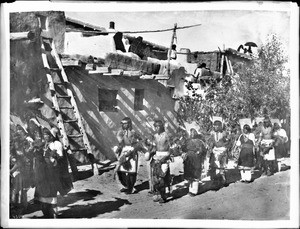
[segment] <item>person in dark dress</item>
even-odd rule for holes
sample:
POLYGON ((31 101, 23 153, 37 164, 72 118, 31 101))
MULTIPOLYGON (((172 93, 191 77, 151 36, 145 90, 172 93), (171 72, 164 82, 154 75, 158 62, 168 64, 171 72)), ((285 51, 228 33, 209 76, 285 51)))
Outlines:
POLYGON ((43 213, 45 218, 57 218, 57 193, 60 192, 60 194, 66 194, 63 190, 59 175, 59 168, 58 163, 59 159, 63 157, 63 149, 62 145, 59 141, 55 140, 52 134, 49 129, 45 128, 43 130, 43 140, 42 144, 38 143, 40 147, 36 149, 35 156, 35 181, 36 186, 35 193, 35 198, 41 205, 41 209, 43 213))
POLYGON ((185 153, 182 155, 183 159, 184 169, 184 177, 189 183, 189 195, 192 196, 196 196, 198 193, 199 180, 201 179, 201 175, 204 159, 206 156, 206 149, 205 144, 200 138, 196 130, 192 128, 190 131, 190 138, 187 140, 182 149, 185 153))
POLYGON ((236 145, 240 148, 240 152, 238 162, 238 166, 240 170, 241 177, 241 181, 245 181, 247 182, 251 181, 251 170, 254 166, 255 153, 254 149, 255 141, 255 137, 253 133, 251 133, 251 129, 249 125, 248 126, 247 124, 243 126, 243 132, 238 139, 236 145))

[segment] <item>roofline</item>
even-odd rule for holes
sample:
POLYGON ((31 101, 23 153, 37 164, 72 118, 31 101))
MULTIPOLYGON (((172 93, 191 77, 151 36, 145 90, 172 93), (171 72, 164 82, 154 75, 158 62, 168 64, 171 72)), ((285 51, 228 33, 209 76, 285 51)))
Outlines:
POLYGON ((107 32, 106 28, 90 24, 91 23, 86 23, 82 21, 72 18, 68 17, 67 16, 65 20, 67 21, 81 25, 84 27, 86 27, 90 28, 94 30, 97 30, 103 32, 107 32))
POLYGON ((237 52, 237 50, 230 48, 226 48, 228 49, 224 50, 224 53, 230 53, 235 55, 239 57, 240 58, 241 58, 249 60, 253 60, 253 57, 243 53, 237 52))
MULTIPOLYGON (((106 28, 93 25, 89 23, 86 23, 82 21, 73 18, 67 17, 66 16, 66 21, 70 21, 69 22, 78 24, 84 27, 87 27, 94 30, 102 32, 108 32, 106 28)), ((143 42, 149 45, 150 45, 155 48, 166 51, 170 48, 168 48, 164 46, 153 43, 149 41, 143 40, 143 42)), ((137 37, 133 36, 127 34, 123 34, 124 37, 129 38, 135 38, 137 37)), ((117 29, 116 32, 118 32, 117 29)))

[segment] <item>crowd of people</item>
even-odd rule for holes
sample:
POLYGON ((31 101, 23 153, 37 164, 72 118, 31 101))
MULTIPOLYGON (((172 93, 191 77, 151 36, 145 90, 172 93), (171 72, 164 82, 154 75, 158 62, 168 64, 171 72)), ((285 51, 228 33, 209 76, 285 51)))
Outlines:
POLYGON ((11 124, 10 135, 10 218, 21 218, 27 208, 28 204, 27 193, 30 188, 35 188, 34 200, 39 206, 45 218, 57 218, 57 193, 59 192, 62 196, 67 194, 73 187, 72 180, 68 170, 68 165, 67 156, 55 128, 49 129, 41 126, 36 119, 30 119, 26 129, 24 126, 11 124))
POLYGON ((143 139, 133 130, 130 118, 126 117, 121 122, 122 127, 117 136, 119 143, 116 153, 118 158, 118 165, 115 170, 121 183, 125 187, 120 190, 129 194, 135 193, 134 185, 136 180, 138 169, 138 161, 139 153, 144 153, 145 158, 149 163, 149 193, 153 195, 153 202, 165 203, 170 192, 172 179, 170 173, 170 164, 176 155, 182 157, 184 170, 184 179, 188 181, 189 195, 194 196, 199 193, 199 183, 203 177, 210 177, 211 180, 216 181, 221 185, 226 185, 226 171, 229 167, 229 161, 232 161, 233 167, 240 170, 240 182, 249 182, 253 181, 252 173, 256 170, 260 172, 262 176, 265 175, 269 176, 279 171, 282 159, 288 157, 288 137, 286 132, 281 126, 280 122, 272 123, 270 119, 266 118, 261 122, 252 126, 245 124, 241 128, 227 129, 221 119, 213 121, 213 129, 210 134, 206 136, 194 128, 190 129, 190 133, 181 130, 177 136, 173 136, 165 129, 163 121, 157 119, 154 124, 155 134, 143 139))
MULTIPOLYGON (((118 160, 115 169, 114 178, 118 178, 123 187, 120 191, 130 195, 138 191, 134 188, 137 179, 139 158, 142 153, 148 163, 149 169, 149 195, 152 195, 154 202, 165 203, 172 193, 171 189, 172 183, 172 176, 170 172, 170 163, 177 157, 182 157, 184 172, 183 177, 188 183, 189 196, 196 196, 199 192, 199 184, 204 176, 222 185, 226 185, 226 169, 228 169, 229 161, 233 161, 240 172, 242 182, 251 182, 253 170, 261 171, 261 175, 271 175, 280 170, 280 163, 283 158, 288 157, 288 137, 286 132, 281 126, 279 122, 272 124, 268 118, 251 128, 248 124, 242 126, 242 129, 227 129, 221 120, 214 120, 213 128, 208 136, 193 128, 188 132, 180 128, 176 136, 172 136, 165 128, 165 123, 157 119, 154 124, 155 134, 143 138, 133 129, 130 117, 125 117, 121 122, 121 127, 116 136, 118 142, 115 151, 118 160)), ((68 168, 68 158, 67 153, 63 148, 58 131, 55 127, 50 129, 41 126, 36 119, 30 119, 26 128, 20 125, 11 125, 10 138, 10 218, 21 218, 28 206, 27 193, 30 188, 35 188, 34 201, 39 206, 45 218, 57 218, 57 194, 64 196, 73 188, 72 180, 68 168)))

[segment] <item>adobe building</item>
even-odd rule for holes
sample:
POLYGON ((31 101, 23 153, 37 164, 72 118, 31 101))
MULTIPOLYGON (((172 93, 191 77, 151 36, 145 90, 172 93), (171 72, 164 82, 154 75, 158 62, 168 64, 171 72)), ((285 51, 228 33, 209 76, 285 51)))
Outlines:
MULTIPOLYGON (((12 116, 19 118, 25 127, 30 118, 36 118, 43 126, 60 128, 66 149, 70 144, 73 154, 79 163, 84 163, 88 161, 87 152, 91 152, 97 160, 117 160, 112 148, 117 145, 116 133, 120 126, 120 121, 126 116, 131 118, 133 122, 133 128, 143 137, 153 132, 153 123, 155 119, 162 119, 166 124, 167 130, 173 135, 176 131, 178 126, 174 109, 173 88, 166 86, 170 77, 163 74, 166 66, 166 50, 159 46, 146 43, 146 52, 156 61, 148 61, 133 53, 124 53, 116 48, 116 43, 112 29, 90 28, 70 20, 66 19, 63 12, 31 12, 27 13, 10 13, 10 48, 11 78, 10 111, 12 116), (100 34, 85 35, 94 30, 100 34), (160 64, 157 56, 161 57, 164 63, 160 64), (83 135, 80 141, 71 138, 79 138, 83 135), (30 103, 38 99, 39 103, 30 103), (87 145, 84 136, 89 140, 87 145), (73 125, 80 124, 78 128, 73 125), (72 100, 68 104, 67 99, 72 100), (82 150, 85 146, 88 150, 82 150)), ((171 73, 179 68, 171 63, 171 73)), ((181 71, 184 79, 185 72, 181 71)), ((142 48, 136 47, 136 51, 142 48)))
POLYGON ((87 153, 91 153, 98 161, 106 160, 115 161, 116 157, 112 148, 117 145, 116 133, 120 126, 120 121, 125 117, 130 117, 133 122, 133 127, 142 137, 153 133, 153 123, 155 119, 161 119, 166 123, 167 130, 172 134, 176 133, 178 126, 175 109, 176 98, 187 95, 186 82, 191 76, 200 61, 205 61, 211 69, 207 72, 209 77, 221 77, 226 74, 233 74, 230 61, 234 61, 230 56, 238 56, 228 52, 192 53, 187 49, 181 49, 177 54, 177 61, 167 61, 168 48, 143 40, 143 38, 130 36, 117 31, 112 21, 108 29, 65 17, 64 12, 26 12, 26 13, 10 13, 10 93, 10 109, 11 117, 18 117, 25 126, 30 118, 34 118, 44 126, 50 127, 59 127, 65 148, 71 151, 73 156, 81 163, 89 162, 87 153))

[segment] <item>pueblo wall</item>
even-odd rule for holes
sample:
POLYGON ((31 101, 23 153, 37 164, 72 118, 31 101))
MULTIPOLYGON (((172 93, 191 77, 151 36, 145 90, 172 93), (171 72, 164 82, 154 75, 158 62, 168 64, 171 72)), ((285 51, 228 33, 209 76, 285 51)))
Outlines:
POLYGON ((114 160, 115 158, 112 148, 117 145, 116 133, 120 127, 120 123, 123 118, 127 116, 131 118, 133 122, 133 128, 144 137, 153 132, 153 123, 156 118, 161 119, 167 123, 167 130, 173 135, 176 131, 177 125, 174 110, 174 101, 171 96, 170 90, 155 80, 149 80, 119 76, 106 76, 99 74, 90 74, 86 71, 75 67, 69 67, 65 69, 72 86, 74 94, 76 98, 79 110, 84 120, 85 129, 91 144, 93 152, 96 158, 101 159, 107 159, 114 160), (107 112, 99 111, 99 101, 98 92, 99 88, 105 89, 118 90, 117 97, 117 112, 107 112), (143 110, 138 111, 134 110, 134 101, 135 89, 144 89, 143 110))
MULTIPOLYGON (((38 37, 32 40, 12 41, 10 43, 10 112, 20 117, 24 121, 32 117, 37 116, 43 117, 43 114, 47 114, 48 117, 44 117, 46 121, 52 122, 53 120, 51 113, 52 112, 50 103, 48 103, 47 86, 47 80, 43 66, 41 55, 40 42, 38 37), (30 107, 24 103, 24 102, 33 98, 41 98, 47 106, 43 106, 40 110, 36 109, 38 107, 30 107)), ((54 42, 59 53, 63 48, 62 44, 64 29, 64 12, 24 12, 20 13, 10 13, 10 33, 20 32, 36 31, 39 27, 38 14, 44 15, 49 17, 49 24, 48 28, 50 35, 54 35, 54 42)))

